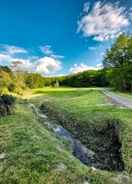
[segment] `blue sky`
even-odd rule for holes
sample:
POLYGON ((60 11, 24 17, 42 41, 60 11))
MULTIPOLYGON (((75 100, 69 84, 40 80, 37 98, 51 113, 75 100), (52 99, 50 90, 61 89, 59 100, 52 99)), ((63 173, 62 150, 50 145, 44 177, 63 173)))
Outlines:
POLYGON ((37 72, 46 75, 55 75, 81 71, 89 69, 96 69, 101 67, 101 62, 106 49, 109 48, 117 36, 123 32, 130 32, 132 25, 132 4, 131 0, 121 0, 116 2, 113 0, 106 1, 84 0, 50 0, 46 1, 40 0, 24 0, 20 1, 16 0, 1 0, 0 13, 0 26, 1 30, 0 37, 0 64, 14 66, 15 61, 21 61, 17 67, 22 70, 37 72))

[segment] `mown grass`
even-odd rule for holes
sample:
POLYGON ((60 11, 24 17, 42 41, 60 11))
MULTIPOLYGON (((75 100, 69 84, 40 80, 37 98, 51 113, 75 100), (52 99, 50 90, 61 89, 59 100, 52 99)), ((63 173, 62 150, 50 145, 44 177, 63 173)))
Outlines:
MULTIPOLYGON (((130 174, 132 174, 132 110, 112 105, 108 100, 101 92, 100 90, 96 89, 79 89, 75 88, 67 89, 61 88, 63 89, 37 89, 32 92, 35 94, 42 94, 36 98, 32 98, 32 102, 33 102, 37 105, 44 104, 49 108, 51 108, 54 113, 59 114, 61 115, 63 119, 69 118, 69 120, 72 119, 81 123, 86 123, 93 126, 98 128, 104 125, 102 124, 105 123, 104 119, 116 119, 120 120, 120 136, 122 143, 122 149, 123 159, 125 163, 125 170, 130 174)), ((69 126, 72 132, 72 126, 73 125, 69 126)), ((74 133, 74 129, 73 127, 73 131, 74 133)), ((80 128, 81 130, 81 125, 80 128)))
POLYGON ((88 181, 92 184, 111 184, 115 183, 112 178, 116 176, 114 175, 116 174, 97 170, 95 171, 83 165, 79 160, 75 159, 67 149, 64 143, 56 138, 54 134, 45 129, 45 127, 38 120, 31 110, 26 102, 22 100, 18 100, 16 104, 15 111, 13 115, 8 116, 0 118, 0 184, 83 184, 88 181))
POLYGON ((132 92, 123 92, 125 93, 117 91, 112 91, 118 95, 125 97, 131 100, 132 100, 132 92))

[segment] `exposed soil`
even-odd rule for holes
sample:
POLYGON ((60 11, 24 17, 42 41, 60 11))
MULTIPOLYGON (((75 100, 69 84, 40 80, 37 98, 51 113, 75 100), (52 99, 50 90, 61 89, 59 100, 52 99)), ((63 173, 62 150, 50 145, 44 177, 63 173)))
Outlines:
MULTIPOLYGON (((120 171, 124 170, 124 165, 122 157, 122 153, 121 151, 122 145, 120 137, 120 124, 119 120, 111 119, 106 119, 101 122, 92 123, 88 120, 87 122, 79 122, 71 117, 67 114, 59 113, 55 108, 50 105, 46 104, 42 104, 40 107, 41 112, 42 112, 47 115, 50 119, 55 121, 56 119, 56 123, 57 123, 69 131, 74 137, 76 139, 80 140, 80 142, 95 153, 95 157, 94 161, 91 166, 93 166, 100 169, 112 171, 120 171)), ((84 164, 88 165, 88 162, 87 162, 81 160, 84 164)))

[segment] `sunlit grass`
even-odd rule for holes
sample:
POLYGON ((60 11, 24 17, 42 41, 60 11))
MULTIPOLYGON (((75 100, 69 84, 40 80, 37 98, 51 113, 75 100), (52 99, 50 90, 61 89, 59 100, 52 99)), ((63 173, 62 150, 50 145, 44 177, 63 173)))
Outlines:
POLYGON ((101 91, 100 89, 90 88, 73 88, 63 89, 65 88, 59 89, 52 89, 48 88, 50 89, 37 89, 33 92, 36 94, 41 94, 40 96, 36 98, 32 98, 32 102, 36 103, 36 105, 39 105, 43 103, 46 105, 47 104, 49 108, 51 107, 56 113, 60 114, 64 117, 68 118, 68 116, 81 122, 84 122, 89 124, 90 122, 94 123, 103 122, 104 119, 119 119, 121 122, 121 136, 123 147, 123 154, 127 169, 131 172, 132 172, 132 147, 130 146, 132 143, 132 112, 130 109, 124 108, 119 107, 112 104, 110 102, 107 98, 101 91))
POLYGON ((97 170, 95 171, 90 168, 85 166, 78 160, 74 158, 67 148, 67 146, 61 141, 57 139, 53 133, 48 131, 38 120, 29 107, 27 102, 31 102, 38 106, 43 103, 48 104, 57 112, 67 116, 66 118, 72 117, 74 119, 78 119, 80 123, 93 123, 99 127, 98 121, 110 117, 121 118, 123 130, 121 133, 121 138, 123 141, 123 152, 126 165, 126 169, 131 174, 131 160, 132 156, 131 141, 132 123, 131 125, 132 114, 130 110, 126 109, 121 109, 110 104, 106 97, 101 93, 100 89, 93 89, 62 88, 60 89, 46 88, 44 89, 37 89, 29 92, 25 92, 25 94, 22 98, 17 100, 14 114, 12 115, 0 118, 0 154, 5 154, 4 158, 0 160, 0 184, 26 184, 30 183, 35 184, 82 184, 86 181, 90 181, 90 184, 117 184, 112 180, 113 176, 117 177, 118 173, 97 170))
POLYGON ((132 100, 132 93, 128 92, 130 93, 126 92, 123 93, 123 92, 116 91, 113 92, 116 93, 116 94, 121 96, 126 97, 131 100, 132 100))

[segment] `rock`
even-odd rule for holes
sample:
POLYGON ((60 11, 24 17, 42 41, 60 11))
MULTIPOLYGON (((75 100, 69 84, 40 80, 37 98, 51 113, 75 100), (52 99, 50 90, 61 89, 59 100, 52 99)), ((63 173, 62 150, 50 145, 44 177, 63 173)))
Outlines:
POLYGON ((5 159, 6 155, 5 153, 1 153, 0 156, 0 160, 1 160, 5 159))
POLYGON ((74 153, 73 153, 79 160, 88 165, 92 165, 93 162, 94 164, 94 160, 95 158, 94 157, 95 153, 91 150, 87 148, 82 144, 81 143, 80 141, 76 140, 74 142, 74 153))
POLYGON ((116 177, 115 177, 111 179, 119 184, 130 184, 130 177, 122 174, 121 174, 116 177))
POLYGON ((127 176, 123 175, 119 175, 118 177, 121 184, 128 184, 130 180, 131 179, 127 176))
POLYGON ((91 184, 87 181, 83 181, 85 182, 82 184, 91 184))
POLYGON ((61 163, 58 165, 57 166, 55 170, 59 172, 64 171, 68 168, 67 167, 65 164, 61 163))
POLYGON ((90 168, 94 171, 98 170, 94 167, 92 167, 90 168))
POLYGON ((38 116, 41 118, 46 119, 48 118, 47 115, 39 113, 38 112, 38 116))

